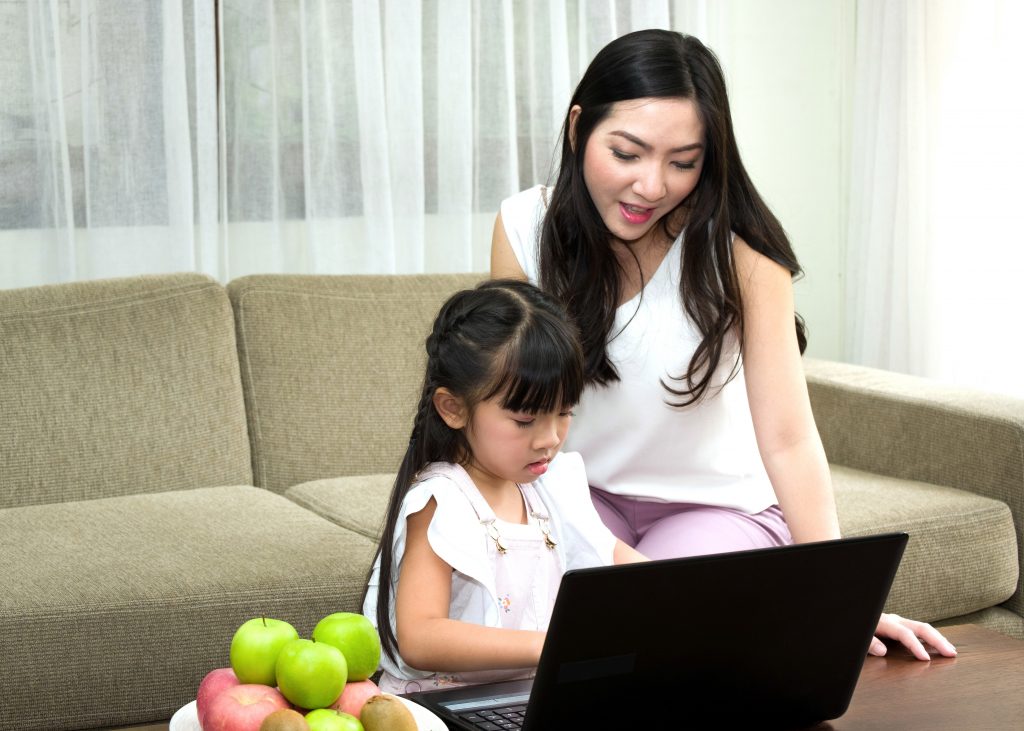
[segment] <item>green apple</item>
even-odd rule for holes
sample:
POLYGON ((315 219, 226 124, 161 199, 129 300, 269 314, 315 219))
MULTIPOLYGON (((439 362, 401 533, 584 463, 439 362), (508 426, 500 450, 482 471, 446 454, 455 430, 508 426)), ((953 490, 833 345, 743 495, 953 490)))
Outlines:
POLYGON ((286 644, 298 638, 298 633, 292 625, 284 621, 270 618, 258 617, 246 621, 236 631, 230 644, 230 664, 241 684, 260 684, 272 687, 276 685, 275 670, 278 654, 286 644))
POLYGON ((311 731, 365 731, 359 719, 349 714, 332 709, 323 708, 311 711, 304 716, 311 731))
POLYGON ((335 612, 321 619, 313 630, 312 637, 317 641, 335 646, 344 654, 348 667, 348 681, 362 681, 370 677, 376 670, 380 660, 381 646, 378 633, 370 620, 361 614, 342 612, 335 612))
POLYGON ((325 708, 333 704, 340 697, 347 680, 347 664, 344 655, 334 646, 313 640, 295 639, 284 646, 278 657, 276 668, 277 685, 283 695, 293 704, 308 710, 325 708))

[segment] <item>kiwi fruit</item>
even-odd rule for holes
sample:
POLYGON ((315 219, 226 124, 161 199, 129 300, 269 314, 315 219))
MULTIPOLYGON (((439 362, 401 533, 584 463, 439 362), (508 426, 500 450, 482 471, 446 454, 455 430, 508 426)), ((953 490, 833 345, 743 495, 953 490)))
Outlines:
POLYGON ((267 715, 262 722, 258 731, 309 731, 309 726, 306 720, 302 714, 292 709, 278 709, 267 715))
POLYGON ((360 713, 360 721, 366 731, 417 731, 418 725, 410 710, 395 696, 388 694, 381 694, 370 697, 365 703, 360 713))

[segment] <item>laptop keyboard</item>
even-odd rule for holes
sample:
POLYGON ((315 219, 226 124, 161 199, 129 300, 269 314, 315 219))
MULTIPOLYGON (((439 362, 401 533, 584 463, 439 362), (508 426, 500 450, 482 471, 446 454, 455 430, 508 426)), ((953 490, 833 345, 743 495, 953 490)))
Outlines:
POLYGON ((460 719, 483 731, 496 731, 508 729, 521 729, 525 719, 526 705, 512 705, 508 706, 471 711, 457 714, 460 719))

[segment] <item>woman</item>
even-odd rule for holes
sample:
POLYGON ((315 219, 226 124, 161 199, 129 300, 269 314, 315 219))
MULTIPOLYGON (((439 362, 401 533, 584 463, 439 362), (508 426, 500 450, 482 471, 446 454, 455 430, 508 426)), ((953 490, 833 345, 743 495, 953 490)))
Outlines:
MULTIPOLYGON (((562 302, 582 330, 587 384, 566 449, 582 453, 598 513, 616 536, 651 558, 729 551, 837 538, 840 534, 826 457, 813 420, 800 358, 806 342, 802 322, 794 313, 792 278, 801 271, 782 227, 761 198, 744 170, 735 140, 723 75, 714 54, 695 38, 659 29, 623 35, 600 51, 589 66, 571 99, 564 125, 560 167, 554 187, 537 186, 504 201, 494 229, 491 269, 493 277, 526 277, 562 302)), ((901 640, 921 660, 929 657, 919 637, 949 655, 956 650, 931 626, 883 614, 877 634, 901 640)), ((883 655, 886 646, 876 638, 870 651, 883 655)))

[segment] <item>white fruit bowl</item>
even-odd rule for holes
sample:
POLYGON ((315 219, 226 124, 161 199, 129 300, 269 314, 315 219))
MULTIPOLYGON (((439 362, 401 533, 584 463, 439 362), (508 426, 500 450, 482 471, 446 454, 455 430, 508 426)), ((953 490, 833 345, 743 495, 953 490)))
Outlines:
MULTIPOLYGON (((417 723, 419 731, 447 731, 447 727, 441 719, 429 710, 403 697, 398 697, 401 702, 409 709, 417 723)), ((172 717, 169 724, 169 731, 202 731, 198 718, 196 708, 196 702, 192 701, 179 709, 172 717)))

